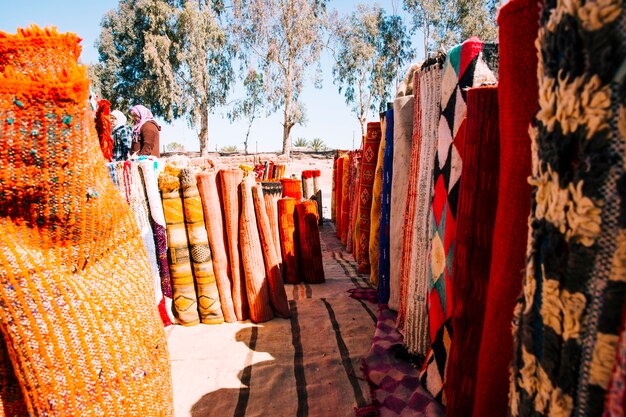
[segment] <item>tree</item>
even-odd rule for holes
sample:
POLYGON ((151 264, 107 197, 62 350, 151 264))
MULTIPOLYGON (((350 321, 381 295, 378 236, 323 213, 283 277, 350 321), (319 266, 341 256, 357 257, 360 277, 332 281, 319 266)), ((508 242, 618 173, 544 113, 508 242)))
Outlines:
POLYGON ((184 145, 181 144, 176 142, 171 142, 166 145, 166 151, 171 152, 185 152, 185 148, 184 145))
POLYGON ((290 133, 293 126, 304 121, 304 108, 299 99, 307 70, 318 60, 324 43, 322 38, 325 12, 325 0, 233 0, 233 30, 237 37, 237 42, 248 60, 257 62, 260 69, 264 72, 265 90, 272 112, 282 108, 283 116, 283 139, 282 154, 289 156, 291 145, 290 133))
POLYGON ((233 81, 233 72, 231 61, 234 51, 222 21, 224 6, 221 0, 121 0, 118 8, 107 13, 102 22, 102 31, 98 40, 99 64, 97 71, 103 95, 119 108, 127 108, 140 102, 150 108, 155 115, 163 117, 167 121, 186 116, 190 126, 199 126, 198 138, 202 155, 208 153, 208 115, 216 106, 224 104, 233 81))
POLYGON ((377 108, 383 110, 389 97, 389 89, 400 68, 412 58, 412 52, 409 34, 399 16, 387 16, 379 6, 368 6, 360 3, 351 15, 341 19, 333 25, 336 29, 333 38, 335 45, 333 73, 335 82, 339 88, 339 92, 345 94, 346 104, 353 105, 351 109, 359 121, 362 136, 364 136, 368 112, 377 108))
POLYGON ((228 113, 228 117, 231 122, 244 117, 248 120, 248 124, 246 134, 244 141, 244 152, 248 155, 248 142, 252 124, 259 115, 260 111, 264 108, 265 104, 264 83, 263 74, 259 73, 253 69, 249 69, 248 73, 243 82, 246 94, 245 98, 241 99, 236 102, 232 111, 228 113))

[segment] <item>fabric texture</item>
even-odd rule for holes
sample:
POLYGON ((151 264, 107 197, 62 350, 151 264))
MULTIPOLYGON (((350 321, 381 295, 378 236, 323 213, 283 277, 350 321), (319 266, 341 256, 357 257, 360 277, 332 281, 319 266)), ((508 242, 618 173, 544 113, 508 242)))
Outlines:
POLYGON ((265 206, 265 202, 261 184, 252 187, 252 194, 254 206, 260 238, 260 241, 264 259, 269 289, 270 301, 275 315, 282 318, 290 318, 290 312, 282 276, 279 260, 274 243, 271 229, 265 206))
POLYGON ((317 207, 315 202, 309 200, 297 204, 296 209, 298 225, 298 234, 299 240, 298 251, 298 257, 301 275, 304 282, 311 284, 316 284, 323 283, 325 280, 317 216, 317 207))
POLYGON ((154 302, 154 291, 150 267, 139 229, 130 209, 111 182, 88 107, 89 84, 85 67, 78 64, 80 49, 78 36, 32 26, 15 34, 0 33, 0 231, 0 379, 12 385, 0 387, 0 410, 5 415, 57 416, 80 415, 122 415, 173 416, 172 384, 166 336, 154 302))
POLYGON ((359 207, 359 215, 357 220, 359 224, 357 243, 361 257, 359 261, 358 273, 370 274, 370 267, 369 250, 371 222, 371 212, 374 181, 381 138, 381 129, 380 122, 370 122, 367 126, 367 134, 363 145, 361 166, 360 173, 360 191, 358 203, 359 207))
POLYGON ((539 24, 539 3, 533 0, 511 0, 501 8, 498 16, 500 52, 498 93, 500 134, 500 159, 499 196, 506 196, 498 199, 494 228, 489 282, 487 291, 484 323, 480 346, 474 401, 473 415, 497 417, 507 414, 509 372, 513 351, 513 340, 510 334, 513 309, 521 291, 527 241, 531 194, 527 179, 531 173, 531 151, 529 129, 532 116, 536 112, 538 99, 537 76, 537 51, 535 47, 539 24))
POLYGON ((394 143, 393 160, 393 176, 391 186, 391 196, 390 211, 395 214, 390 217, 390 243, 389 256, 391 260, 389 277, 390 287, 389 308, 398 311, 400 307, 400 268, 402 255, 404 214, 406 203, 410 169, 411 148, 412 148, 414 100, 414 96, 410 95, 394 99, 394 128, 393 139, 394 143))
POLYGON ((262 182, 263 195, 267 214, 271 229, 271 231, 279 266, 282 271, 282 255, 281 251, 279 230, 278 223, 278 201, 281 197, 282 191, 282 185, 278 182, 262 182))
POLYGON ((114 128, 112 132, 113 147, 112 152, 112 157, 113 161, 123 161, 128 159, 129 155, 130 147, 132 140, 132 128, 127 125, 121 125, 114 128))
POLYGON ((342 182, 342 186, 341 221, 341 233, 340 238, 343 245, 346 246, 349 232, 351 228, 350 225, 350 216, 351 202, 349 192, 350 191, 351 175, 350 162, 351 158, 356 165, 353 151, 350 156, 343 157, 342 182))
POLYGON ((459 192, 459 202, 457 214, 457 244, 453 266, 454 280, 452 285, 454 294, 454 305, 451 319, 453 336, 447 366, 445 392, 447 400, 446 416, 466 416, 472 414, 474 392, 478 362, 478 354, 483 326, 484 312, 491 260, 493 233, 498 196, 499 156, 498 88, 493 86, 470 88, 466 94, 467 114, 465 143, 463 155, 463 179, 459 192))
POLYGON ((336 185, 336 234, 337 238, 341 240, 341 236, 343 224, 342 225, 343 184, 344 176, 343 171, 345 154, 337 159, 336 185))
POLYGON ((255 181, 250 177, 245 177, 240 185, 241 205, 240 225, 239 225, 241 253, 246 286, 246 292, 248 300, 250 320, 255 323, 259 323, 267 321, 273 318, 272 308, 270 304, 269 285, 266 273, 261 243, 255 213, 252 192, 252 185, 255 181))
POLYGON ((323 205, 321 183, 321 170, 312 170, 313 180, 313 184, 314 198, 317 204, 318 212, 318 220, 319 218, 318 224, 321 225, 323 224, 323 205))
POLYGON ((388 304, 390 293, 390 280, 389 276, 390 270, 390 256, 389 252, 390 244, 391 190, 393 171, 394 139, 393 141, 394 124, 394 109, 388 109, 386 115, 386 145, 384 153, 383 166, 383 176, 381 200, 381 216, 379 232, 379 278, 378 282, 379 300, 380 304, 388 304))
POLYGON ((296 216, 296 200, 292 198, 281 198, 277 204, 278 210, 279 230, 284 271, 284 282, 291 284, 298 284, 300 281, 300 273, 298 255, 298 234, 296 216))
POLYGON ((101 150, 105 160, 110 163, 113 159, 113 146, 112 129, 110 117, 110 109, 111 105, 109 101, 101 98, 98 102, 98 106, 96 112, 96 116, 95 120, 96 124, 96 129, 98 136, 101 150))
POLYGON ((474 37, 453 48, 448 52, 443 70, 441 92, 441 113, 438 129, 437 149, 434 173, 434 189, 431 213, 431 258, 429 276, 429 318, 431 345, 422 379, 429 392, 445 405, 442 388, 444 383, 444 375, 451 342, 450 321, 453 305, 453 262, 456 245, 457 215, 458 198, 462 169, 462 156, 464 151, 466 103, 467 89, 496 81, 497 45, 485 43, 474 37))
POLYGON ((295 199, 301 201, 303 197, 302 192, 302 181, 297 179, 291 178, 281 178, 280 180, 282 187, 282 197, 290 197, 295 199))
POLYGON ((355 226, 358 218, 359 184, 359 175, 362 156, 361 150, 356 150, 349 153, 348 190, 347 198, 348 206, 348 226, 346 234, 346 251, 349 253, 353 253, 356 261, 357 251, 355 248, 355 235, 356 231, 355 226))
POLYGON ((511 403, 511 415, 547 414, 601 416, 615 360, 626 290, 623 265, 626 261, 626 186, 624 148, 626 128, 626 92, 623 68, 626 64, 625 14, 622 1, 608 1, 602 3, 588 2, 573 10, 568 3, 546 3, 542 12, 537 42, 538 52, 539 110, 536 116, 537 123, 531 134, 532 164, 532 202, 529 239, 523 292, 514 311, 514 352, 511 403))
POLYGON ((620 337, 617 347, 616 360, 614 368, 611 377, 611 381, 607 393, 603 417, 623 417, 626 410, 626 310, 622 321, 620 337))
POLYGON ((243 172, 238 169, 234 170, 220 170, 218 176, 221 192, 221 200, 223 211, 227 249, 232 287, 232 296, 235 313, 237 320, 246 320, 248 317, 248 305, 246 293, 245 279, 243 272, 240 254, 239 233, 240 201, 239 185, 243 178, 243 172))
POLYGON ((204 171, 196 175, 198 189, 202 204, 206 230, 211 252, 213 268, 214 273, 219 295, 220 305, 225 322, 233 322, 237 321, 237 317, 235 313, 232 296, 232 288, 224 235, 223 219, 219 197, 218 186, 217 173, 212 171, 204 171))
POLYGON ((313 170, 304 170, 301 172, 302 188, 302 194, 304 199, 309 199, 315 195, 313 184, 313 170))
POLYGON ((382 195, 383 159, 386 146, 386 125, 385 120, 386 112, 380 114, 381 138, 377 158, 372 191, 372 202, 370 216, 370 239, 369 250, 370 272, 370 283, 377 287, 378 283, 379 257, 379 248, 380 242, 379 235, 381 215, 382 195))

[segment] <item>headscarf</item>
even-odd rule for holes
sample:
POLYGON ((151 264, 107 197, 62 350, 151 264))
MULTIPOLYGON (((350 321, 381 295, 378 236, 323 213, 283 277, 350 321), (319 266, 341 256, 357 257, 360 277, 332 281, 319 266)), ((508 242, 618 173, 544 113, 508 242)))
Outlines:
POLYGON ((133 141, 137 142, 139 140, 140 130, 141 128, 147 121, 154 120, 154 117, 149 109, 142 105, 135 105, 130 109, 130 113, 138 116, 139 120, 133 128, 133 141))
POLYGON ((127 118, 121 111, 117 110, 113 110, 110 114, 116 118, 115 123, 113 126, 113 130, 114 130, 122 126, 126 125, 127 121, 127 118))

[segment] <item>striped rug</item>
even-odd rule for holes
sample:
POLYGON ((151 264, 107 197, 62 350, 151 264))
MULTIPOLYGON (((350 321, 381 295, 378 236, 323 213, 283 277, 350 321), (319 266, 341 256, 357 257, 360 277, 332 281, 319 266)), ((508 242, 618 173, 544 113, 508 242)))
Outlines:
POLYGON ((291 310, 291 319, 274 319, 258 326, 247 321, 216 326, 171 326, 167 329, 174 388, 175 416, 205 416, 209 415, 230 416, 353 416, 355 407, 363 407, 370 403, 369 388, 360 369, 361 360, 368 352, 372 344, 376 322, 376 306, 365 301, 349 298, 347 290, 357 288, 370 288, 368 276, 357 274, 357 267, 336 238, 334 226, 327 221, 320 229, 326 283, 317 285, 285 285, 291 310))

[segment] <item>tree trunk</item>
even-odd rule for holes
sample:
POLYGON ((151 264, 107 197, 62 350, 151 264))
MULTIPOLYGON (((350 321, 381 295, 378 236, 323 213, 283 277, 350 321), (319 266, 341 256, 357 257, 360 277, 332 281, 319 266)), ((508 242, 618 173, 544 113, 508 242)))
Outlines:
POLYGON ((359 117, 359 122, 361 129, 361 138, 365 137, 366 131, 366 118, 364 117, 360 118, 359 117))
POLYGON ((198 137, 200 145, 200 152, 201 156, 206 156, 209 152, 209 147, 208 124, 208 109, 206 103, 201 104, 201 126, 200 131, 198 137))
POLYGON ((284 110, 283 133, 283 141, 282 154, 288 157, 290 157, 291 140, 290 135, 291 128, 293 127, 292 118, 292 90, 290 82, 288 80, 285 90, 285 106, 284 110))

